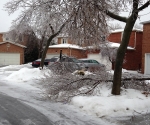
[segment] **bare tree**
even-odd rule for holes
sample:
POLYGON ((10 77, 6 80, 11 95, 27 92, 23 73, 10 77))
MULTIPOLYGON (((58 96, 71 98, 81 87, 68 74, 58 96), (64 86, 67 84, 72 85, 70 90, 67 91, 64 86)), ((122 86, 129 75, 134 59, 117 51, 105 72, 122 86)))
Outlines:
POLYGON ((132 3, 131 12, 130 16, 128 18, 120 16, 117 15, 113 13, 108 10, 106 12, 107 15, 115 19, 123 22, 126 23, 124 30, 124 31, 121 43, 119 48, 118 48, 116 60, 115 64, 115 68, 113 80, 112 94, 117 95, 121 94, 120 93, 121 82, 122 70, 123 61, 125 54, 129 41, 132 30, 135 23, 137 19, 138 15, 139 12, 144 9, 150 5, 150 3, 148 0, 147 2, 138 0, 133 0, 129 2, 132 3))
POLYGON ((14 21, 14 25, 20 25, 20 30, 26 29, 26 23, 36 31, 42 31, 46 29, 46 34, 45 34, 48 38, 46 46, 43 52, 42 61, 42 67, 47 51, 49 45, 56 36, 61 33, 69 35, 75 43, 81 45, 85 46, 90 45, 95 45, 97 46, 105 42, 105 40, 102 40, 103 36, 107 36, 108 30, 107 23, 110 19, 110 17, 116 20, 126 23, 124 30, 122 41, 120 47, 118 48, 115 66, 115 70, 114 74, 113 83, 112 94, 119 95, 120 91, 122 71, 122 67, 123 61, 128 44, 130 37, 131 32, 136 21, 138 16, 138 13, 150 5, 149 0, 106 0, 108 1, 100 0, 57 0, 53 1, 51 0, 47 0, 43 1, 39 0, 32 1, 28 0, 24 1, 25 0, 12 0, 6 4, 6 9, 7 7, 8 12, 12 13, 19 8, 23 8, 21 15, 14 21), (119 12, 123 11, 127 9, 130 13, 129 17, 123 17, 119 15, 119 12))
POLYGON ((69 15, 66 7, 65 4, 66 1, 55 0, 55 1, 48 0, 44 1, 38 0, 34 1, 26 0, 27 1, 21 0, 12 0, 6 4, 6 7, 9 13, 13 13, 15 11, 19 8, 23 8, 22 9, 20 16, 13 22, 13 26, 17 27, 18 31, 21 33, 28 29, 30 26, 31 28, 37 36, 38 38, 41 35, 41 40, 42 39, 45 37, 47 37, 47 41, 46 46, 43 52, 42 57, 41 66, 43 67, 45 57, 46 57, 47 50, 49 45, 52 41, 62 30, 68 22, 70 20, 71 14, 69 15), (43 33, 42 34, 42 35, 40 34, 39 32, 43 33))

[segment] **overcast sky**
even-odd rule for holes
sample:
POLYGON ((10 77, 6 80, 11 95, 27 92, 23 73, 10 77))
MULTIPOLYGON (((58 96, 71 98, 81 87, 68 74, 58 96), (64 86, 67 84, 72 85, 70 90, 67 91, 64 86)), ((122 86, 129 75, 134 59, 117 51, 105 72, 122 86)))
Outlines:
POLYGON ((8 31, 11 25, 12 20, 14 20, 18 15, 18 13, 13 13, 15 14, 9 15, 5 10, 4 12, 4 8, 3 8, 5 3, 10 0, 0 0, 0 13, 1 17, 0 22, 0 32, 4 32, 8 31))
MULTIPOLYGON (((0 0, 0 13, 1 17, 0 22, 0 32, 4 32, 8 31, 11 25, 12 20, 13 20, 17 17, 19 13, 17 12, 13 14, 9 15, 8 14, 6 11, 5 12, 3 7, 6 2, 10 0, 0 0)), ((143 16, 139 17, 141 18, 137 20, 137 23, 140 23, 141 22, 150 20, 150 5, 148 8, 138 14, 143 16)), ((124 15, 127 15, 125 16, 129 15, 127 13, 123 13, 122 17, 124 15)), ((114 23, 119 23, 124 26, 124 23, 116 22, 114 23)))

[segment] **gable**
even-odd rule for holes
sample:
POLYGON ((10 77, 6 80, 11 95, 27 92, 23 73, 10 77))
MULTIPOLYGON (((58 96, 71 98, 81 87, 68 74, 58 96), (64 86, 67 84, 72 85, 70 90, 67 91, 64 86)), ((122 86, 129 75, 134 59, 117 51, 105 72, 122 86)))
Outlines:
POLYGON ((6 42, 2 44, 0 42, 0 52, 18 52, 23 53, 24 49, 24 48, 8 42, 6 42))

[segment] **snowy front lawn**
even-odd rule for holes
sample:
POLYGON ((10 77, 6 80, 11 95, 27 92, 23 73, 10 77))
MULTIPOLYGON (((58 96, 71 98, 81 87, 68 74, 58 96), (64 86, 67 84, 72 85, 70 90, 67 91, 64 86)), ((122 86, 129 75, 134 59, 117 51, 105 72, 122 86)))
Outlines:
MULTIPOLYGON (((142 113, 146 113, 150 112, 150 96, 146 97, 141 91, 132 89, 122 89, 121 94, 122 95, 116 96, 112 95, 111 92, 111 84, 102 84, 100 85, 99 86, 100 90, 101 91, 96 94, 89 96, 79 96, 73 97, 70 103, 70 104, 76 106, 74 107, 78 107, 79 110, 91 115, 98 117, 103 117, 105 116, 112 117, 129 116, 134 114, 132 113, 138 112, 142 113)), ((29 63, 28 65, 10 66, 0 68, 1 73, 4 72, 8 72, 9 75, 4 77, 3 80, 8 81, 15 81, 15 84, 18 84, 18 86, 22 86, 22 87, 26 84, 30 84, 30 81, 34 81, 35 80, 37 81, 51 76, 51 74, 50 70, 46 69, 42 70, 39 70, 39 68, 33 68, 29 66, 29 63), (9 69, 16 69, 16 71, 9 72, 12 71, 9 69), (26 83, 24 84, 19 84, 21 83, 26 83)))

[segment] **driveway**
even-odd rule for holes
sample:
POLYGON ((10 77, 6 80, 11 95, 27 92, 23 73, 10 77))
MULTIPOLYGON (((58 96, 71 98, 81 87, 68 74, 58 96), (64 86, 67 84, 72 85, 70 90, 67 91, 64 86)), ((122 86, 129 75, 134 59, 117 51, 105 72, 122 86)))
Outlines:
POLYGON ((28 105, 26 104, 24 104, 16 99, 2 94, 0 94, 0 125, 53 125, 51 121, 49 121, 49 119, 41 113, 36 110, 28 105))

